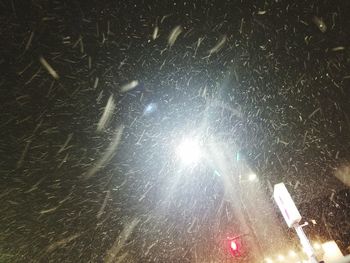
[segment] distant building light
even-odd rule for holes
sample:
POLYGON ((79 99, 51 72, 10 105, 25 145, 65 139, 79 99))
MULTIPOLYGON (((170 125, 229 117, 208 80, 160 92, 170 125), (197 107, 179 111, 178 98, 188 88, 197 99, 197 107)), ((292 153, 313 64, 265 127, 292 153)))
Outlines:
POLYGON ((293 258, 297 256, 296 252, 292 250, 290 250, 288 255, 291 257, 293 257, 293 258))
POLYGON ((323 243, 322 246, 324 253, 323 260, 326 262, 333 262, 339 260, 343 258, 343 255, 335 241, 328 241, 330 242, 323 243))
POLYGON ((313 245, 313 247, 317 250, 321 249, 321 244, 317 242, 316 241, 313 245))
POLYGON ((283 262, 285 259, 286 258, 282 255, 278 255, 277 259, 279 259, 277 260, 283 262))
POLYGON ((200 159, 202 155, 200 144, 198 140, 193 138, 187 138, 183 140, 182 140, 178 147, 177 146, 176 152, 182 163, 188 165, 192 164, 196 164, 200 159))
POLYGON ((248 180, 252 182, 257 180, 257 175, 253 172, 251 172, 248 177, 248 180))

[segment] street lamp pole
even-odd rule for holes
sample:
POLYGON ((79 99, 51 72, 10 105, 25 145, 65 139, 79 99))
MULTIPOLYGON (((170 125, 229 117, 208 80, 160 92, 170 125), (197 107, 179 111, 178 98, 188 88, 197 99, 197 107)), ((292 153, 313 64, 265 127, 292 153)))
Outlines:
POLYGON ((274 198, 289 228, 293 227, 296 231, 299 238, 302 246, 308 257, 310 263, 319 263, 315 255, 315 252, 304 232, 301 225, 299 223, 302 217, 298 210, 287 189, 283 183, 279 183, 274 186, 274 198))
POLYGON ((320 262, 316 259, 315 252, 304 232, 301 225, 297 224, 293 226, 298 236, 306 254, 308 255, 310 263, 316 263, 320 262))

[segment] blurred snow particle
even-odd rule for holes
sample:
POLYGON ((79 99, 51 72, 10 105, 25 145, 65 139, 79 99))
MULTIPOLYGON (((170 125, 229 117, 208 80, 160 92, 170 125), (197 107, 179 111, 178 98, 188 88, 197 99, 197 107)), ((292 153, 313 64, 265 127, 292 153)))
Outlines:
POLYGON ((58 206, 51 208, 43 210, 38 213, 42 214, 45 214, 50 213, 55 211, 59 208, 59 204, 58 206))
POLYGON ((340 167, 335 171, 335 174, 336 178, 337 178, 347 186, 350 187, 350 165, 344 165, 340 167))
POLYGON ((259 10, 257 14, 259 15, 263 15, 267 13, 266 12, 265 10, 261 10, 260 11, 259 10))
POLYGON ((121 93, 122 91, 123 93, 131 90, 138 86, 139 82, 136 80, 131 81, 130 83, 123 85, 120 89, 121 93))
POLYGON ((145 108, 143 112, 143 116, 144 115, 146 116, 151 114, 157 110, 157 108, 158 108, 156 103, 152 103, 148 104, 145 108))
POLYGON ((61 248, 65 246, 72 241, 79 237, 82 234, 75 234, 65 238, 61 239, 53 243, 47 247, 46 252, 49 253, 59 248, 61 248))
POLYGON ((300 181, 297 181, 294 187, 294 191, 295 190, 299 187, 300 183, 300 181))
POLYGON ((124 246, 129 237, 132 233, 135 227, 136 227, 140 220, 138 219, 134 219, 129 223, 127 223, 122 231, 115 241, 113 245, 107 252, 107 254, 104 261, 106 263, 110 263, 115 262, 115 259, 120 251, 124 246))
POLYGON ((57 153, 58 154, 59 154, 69 148, 71 147, 67 147, 69 143, 73 136, 73 133, 70 133, 67 138, 64 144, 62 145, 57 153))
POLYGON ((226 35, 224 35, 217 43, 212 49, 210 49, 209 53, 212 54, 217 52, 221 50, 225 43, 227 39, 226 35))
POLYGON ((99 79, 100 78, 96 77, 94 83, 93 89, 96 89, 98 85, 99 79))
POLYGON ((159 29, 157 25, 154 29, 152 36, 153 41, 154 40, 158 37, 158 33, 159 29))
POLYGON ((126 262, 125 259, 129 254, 130 253, 126 252, 124 253, 116 259, 117 260, 113 262, 118 263, 126 262))
POLYGON ((199 37, 197 43, 197 45, 195 51, 194 56, 196 56, 197 52, 198 49, 204 39, 204 37, 199 37))
POLYGON ((327 28, 327 27, 322 19, 315 16, 314 15, 312 22, 313 20, 313 22, 319 29, 322 33, 326 32, 327 28))
POLYGON ((241 20, 239 32, 241 35, 243 33, 243 29, 244 23, 245 22, 243 17, 241 20))
POLYGON ((105 152, 100 158, 94 166, 86 173, 85 178, 89 178, 93 176, 111 160, 115 154, 120 141, 123 133, 124 128, 123 124, 117 128, 114 137, 112 141, 105 152))
POLYGON ((181 26, 176 26, 170 33, 168 39, 168 43, 170 47, 173 46, 173 45, 178 37, 182 32, 183 31, 181 26))
POLYGON ((98 132, 102 131, 105 127, 107 123, 108 123, 112 116, 115 108, 115 104, 114 101, 113 96, 110 96, 107 103, 103 113, 99 121, 97 126, 97 130, 98 132))
POLYGON ((108 190, 105 196, 104 200, 100 209, 98 212, 96 217, 97 217, 98 220, 102 215, 107 204, 108 200, 110 197, 110 191, 108 190))
POLYGON ((32 42, 34 35, 34 31, 32 31, 26 44, 25 49, 26 50, 28 50, 32 42))
POLYGON ((345 50, 345 47, 341 46, 333 48, 332 47, 332 51, 337 52, 335 51, 340 51, 345 50))
POLYGON ((58 79, 59 77, 57 73, 49 64, 45 59, 46 58, 41 57, 39 58, 41 65, 42 63, 42 65, 54 79, 58 79))
POLYGON ((310 119, 318 112, 322 109, 319 107, 313 111, 308 117, 310 119))

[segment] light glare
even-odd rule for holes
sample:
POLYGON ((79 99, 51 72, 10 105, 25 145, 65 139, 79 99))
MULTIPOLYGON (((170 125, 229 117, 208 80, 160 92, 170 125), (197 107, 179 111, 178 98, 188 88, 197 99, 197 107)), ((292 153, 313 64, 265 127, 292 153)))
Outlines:
POLYGON ((292 257, 296 257, 297 255, 295 251, 291 250, 289 252, 289 256, 292 257))
POLYGON ((237 246, 236 242, 235 241, 231 241, 230 245, 232 250, 235 251, 236 251, 238 247, 237 246))
POLYGON ((176 152, 178 157, 182 162, 183 163, 187 165, 197 163, 201 157, 201 150, 199 142, 195 139, 190 139, 189 138, 182 140, 182 141, 177 148, 176 152))
POLYGON ((251 172, 248 177, 248 180, 252 182, 257 180, 257 175, 253 172, 251 172))
POLYGON ((321 249, 321 244, 317 242, 314 243, 314 248, 317 250, 321 249))
POLYGON ((285 257, 282 255, 278 255, 277 259, 282 262, 283 261, 285 260, 285 257))

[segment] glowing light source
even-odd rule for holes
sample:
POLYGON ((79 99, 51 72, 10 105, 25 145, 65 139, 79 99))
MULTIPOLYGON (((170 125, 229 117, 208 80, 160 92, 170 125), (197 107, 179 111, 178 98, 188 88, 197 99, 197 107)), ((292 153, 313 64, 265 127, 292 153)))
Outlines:
POLYGON ((288 255, 291 257, 296 257, 297 255, 295 251, 291 250, 290 250, 288 255))
POLYGON ((198 162, 200 159, 202 155, 200 144, 198 140, 194 139, 186 138, 187 139, 183 139, 177 148, 176 151, 178 158, 186 165, 194 164, 198 162))
POLYGON ((273 260, 269 258, 265 258, 265 262, 268 263, 273 263, 273 260))
POLYGON ((240 255, 240 247, 241 249, 240 240, 238 239, 231 239, 233 240, 229 240, 229 249, 232 256, 236 256, 240 255))
POLYGON ((237 251, 238 247, 236 242, 233 240, 230 242, 230 247, 232 251, 237 251))
POLYGON ((323 243, 322 246, 324 253, 323 260, 326 262, 335 262, 343 258, 343 255, 335 241, 330 241, 323 243))
POLYGON ((283 261, 285 260, 285 257, 282 255, 278 255, 277 259, 282 262, 283 261))
POLYGON ((252 182, 257 180, 257 175, 253 172, 251 172, 248 176, 248 180, 252 182))
POLYGON ((158 106, 157 108, 157 104, 152 102, 153 103, 149 103, 145 108, 143 112, 143 116, 144 115, 146 116, 151 114, 153 113, 157 110, 158 106))
POLYGON ((316 250, 322 249, 321 248, 321 244, 317 242, 316 241, 313 245, 316 250))

